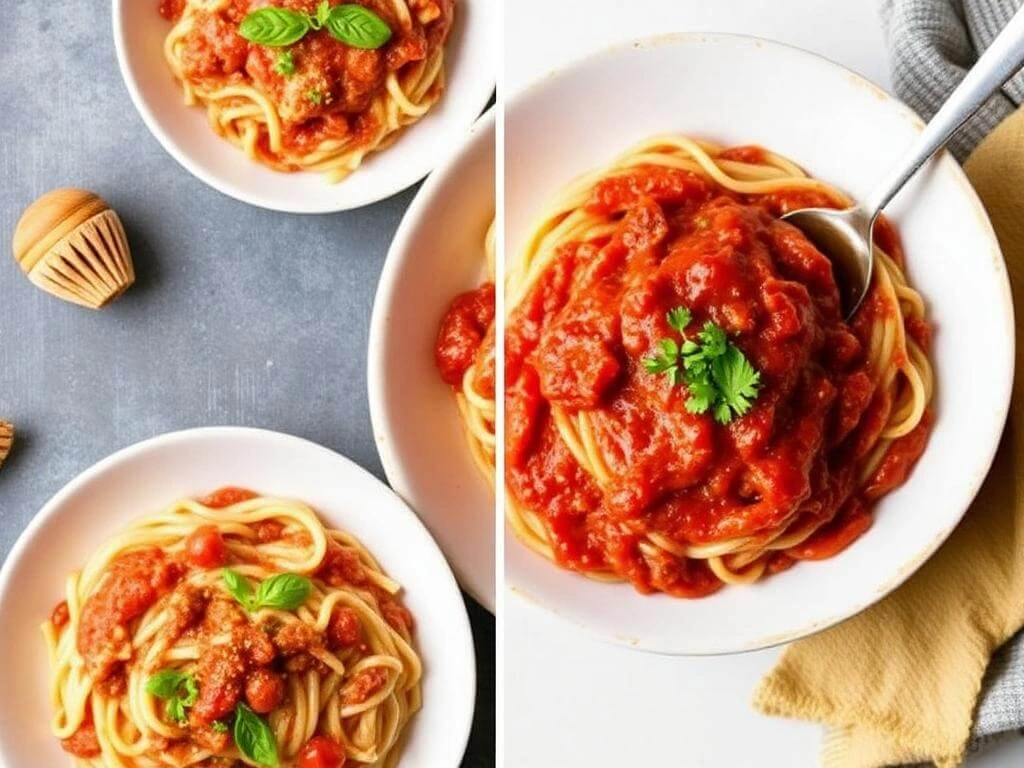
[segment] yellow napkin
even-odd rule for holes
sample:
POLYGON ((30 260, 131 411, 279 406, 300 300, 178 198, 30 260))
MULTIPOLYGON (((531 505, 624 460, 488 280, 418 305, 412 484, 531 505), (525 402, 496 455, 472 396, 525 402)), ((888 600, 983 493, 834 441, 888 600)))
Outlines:
MULTIPOLYGON (((820 721, 828 726, 821 760, 827 768, 858 768, 931 761, 940 766, 955 766, 962 762, 985 669, 994 650, 1024 624, 1024 444, 1024 339, 1018 339, 1015 382, 1009 419, 995 463, 976 501, 948 541, 906 584, 872 608, 838 626, 789 647, 775 668, 761 683, 755 695, 755 707, 765 714, 820 721)), ((1006 260, 1014 297, 1024 297, 1024 108, 1004 120, 973 153, 964 166, 992 220, 1006 260)), ((1016 304, 1017 324, 1024 323, 1024 305, 1016 304)))

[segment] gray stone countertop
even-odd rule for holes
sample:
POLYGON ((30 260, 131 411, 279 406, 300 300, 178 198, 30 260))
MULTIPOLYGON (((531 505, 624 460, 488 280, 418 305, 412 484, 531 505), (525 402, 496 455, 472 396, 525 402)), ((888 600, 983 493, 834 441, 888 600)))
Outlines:
MULTIPOLYGON (((371 431, 366 390, 366 350, 372 301, 387 248, 414 190, 358 211, 318 217, 285 215, 252 208, 209 189, 185 171, 159 146, 135 111, 117 68, 107 2, 6 0, 6 42, 0 49, 0 208, 0 234, 8 244, 23 207, 55 186, 80 186, 98 192, 121 214, 132 246, 137 274, 136 286, 110 307, 98 313, 62 302, 33 287, 8 255, 0 260, 0 415, 18 426, 17 446, 0 474, 0 555, 5 557, 18 535, 45 501, 75 475, 115 450, 164 432, 204 425, 254 425, 302 436, 338 451, 384 479, 371 431)), ((467 597, 477 647, 479 684, 476 720, 464 766, 494 766, 494 618, 467 597)))

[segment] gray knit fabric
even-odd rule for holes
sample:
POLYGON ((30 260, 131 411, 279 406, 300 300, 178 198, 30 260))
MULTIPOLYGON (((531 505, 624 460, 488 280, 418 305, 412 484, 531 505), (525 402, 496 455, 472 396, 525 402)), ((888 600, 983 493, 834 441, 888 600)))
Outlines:
MULTIPOLYGON (((882 13, 896 93, 926 120, 932 117, 966 73, 1022 4, 1024 0, 882 0, 882 13)), ((1024 69, 986 103, 982 108, 954 137, 948 146, 961 163, 989 132, 1024 101, 1024 69)))
MULTIPOLYGON (((889 50, 895 90, 901 99, 927 120, 932 117, 977 59, 1022 4, 1024 0, 883 0, 881 10, 889 50)), ((970 752, 978 751, 998 739, 1024 736, 1024 635, 1023 631, 996 653, 987 671, 972 733, 970 752)), ((1024 101, 1024 73, 1023 69, 1002 87, 955 136, 949 147, 962 162, 985 136, 1024 101)))
POLYGON ((999 738, 1012 735, 1024 736, 1024 632, 1020 632, 1001 648, 993 658, 986 673, 982 697, 977 709, 972 735, 971 750, 976 750, 999 738))

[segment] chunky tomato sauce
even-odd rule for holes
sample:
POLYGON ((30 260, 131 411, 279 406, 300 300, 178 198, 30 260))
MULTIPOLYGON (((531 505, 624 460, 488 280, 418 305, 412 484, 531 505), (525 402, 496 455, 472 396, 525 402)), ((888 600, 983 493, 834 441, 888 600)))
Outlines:
POLYGON ((461 390, 465 372, 474 365, 478 366, 475 382, 482 395, 494 397, 494 341, 495 291, 494 284, 488 282, 476 289, 457 296, 442 319, 435 348, 435 362, 443 380, 457 390, 461 390))
MULTIPOLYGON (((856 470, 884 425, 891 404, 870 377, 865 343, 872 323, 885 306, 873 293, 850 326, 842 318, 838 291, 828 261, 799 231, 776 217, 799 206, 835 206, 824 194, 799 190, 751 197, 734 194, 695 174, 661 167, 647 167, 598 183, 586 205, 590 212, 619 220, 614 234, 604 242, 567 244, 511 316, 506 334, 506 483, 516 501, 545 520, 558 563, 580 571, 611 570, 643 591, 659 590, 681 596, 701 596, 721 586, 704 561, 667 555, 641 556, 640 545, 653 533, 681 545, 708 544, 815 521, 822 527, 798 548, 776 554, 768 570, 784 569, 795 558, 827 557, 851 542, 870 525, 870 503, 905 479, 924 447, 930 420, 894 444, 862 494, 856 490, 856 470), (642 358, 655 354, 660 339, 677 337, 665 314, 679 305, 691 309, 694 329, 709 321, 719 324, 761 374, 761 389, 751 411, 724 426, 686 410, 688 390, 642 368, 642 358), (575 460, 553 424, 552 407, 588 413, 612 480, 603 488, 575 460)), ((883 223, 879 241, 901 261, 895 233, 883 223)), ((761 162, 761 149, 732 150, 731 160, 761 162)), ((907 330, 926 345, 928 330, 923 326, 907 330)))
MULTIPOLYGON (((283 144, 299 153, 311 151, 329 139, 350 139, 355 147, 370 143, 380 129, 379 116, 369 109, 375 98, 384 92, 387 74, 424 60, 444 44, 452 24, 455 0, 410 0, 411 22, 404 26, 387 0, 356 0, 382 18, 393 31, 391 39, 378 50, 366 50, 350 47, 323 30, 310 31, 301 40, 285 49, 249 43, 238 31, 240 23, 250 11, 272 5, 314 14, 320 0, 233 0, 226 9, 214 12, 198 12, 181 54, 185 77, 196 83, 253 85, 272 101, 282 120, 283 144), (295 72, 283 73, 276 69, 281 55, 290 54, 295 72)), ((159 11, 166 18, 175 22, 184 13, 185 0, 160 0, 159 11)), ((267 135, 260 137, 260 148, 265 160, 273 165, 267 135)), ((331 0, 332 7, 342 3, 331 0)))
MULTIPOLYGON (((131 644, 140 618, 151 609, 166 611, 168 621, 152 641, 172 646, 180 640, 191 641, 202 649, 193 671, 199 696, 188 711, 187 738, 167 745, 167 755, 184 759, 195 744, 215 754, 232 749, 230 730, 223 727, 241 702, 263 716, 285 704, 289 696, 285 675, 313 671, 326 676, 330 670, 318 657, 328 650, 351 663, 373 652, 357 611, 338 603, 322 632, 303 622, 284 623, 276 619, 256 622, 236 600, 220 588, 197 587, 187 579, 194 572, 235 566, 241 562, 228 545, 235 537, 221 533, 215 525, 198 526, 185 540, 184 547, 170 555, 158 548, 145 548, 123 553, 110 562, 96 590, 84 601, 75 644, 100 692, 109 696, 126 696, 128 672, 147 654, 131 644)), ((370 579, 356 551, 332 541, 315 577, 332 586, 352 585, 372 593, 386 622, 406 635, 413 630, 413 618, 406 608, 370 579)), ((361 703, 380 691, 387 681, 387 673, 371 666, 345 682, 345 704, 361 703)), ((66 751, 85 760, 101 753, 94 723, 88 718, 71 737, 61 742, 66 751)), ((258 496, 245 488, 223 487, 200 500, 207 508, 222 509, 258 496)), ((256 528, 258 542, 289 541, 278 522, 265 521, 256 528)), ((70 621, 67 602, 60 602, 50 618, 59 631, 70 621)), ((328 736, 315 739, 314 749, 327 750, 328 736)), ((158 669, 140 669, 148 677, 158 669)))

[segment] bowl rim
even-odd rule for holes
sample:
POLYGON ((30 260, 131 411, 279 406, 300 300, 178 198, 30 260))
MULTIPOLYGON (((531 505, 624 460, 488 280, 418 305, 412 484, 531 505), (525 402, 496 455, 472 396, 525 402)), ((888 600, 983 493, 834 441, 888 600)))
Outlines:
MULTIPOLYGON (((409 475, 390 438, 400 427, 393 422, 383 394, 385 390, 386 366, 383 338, 385 334, 387 310, 394 298, 395 285, 406 261, 407 244, 412 233, 421 225, 430 204, 438 194, 442 194, 453 168, 461 162, 481 135, 496 132, 497 107, 490 107, 474 124, 462 142, 447 156, 439 161, 436 168, 420 189, 405 213, 392 239, 376 289, 370 318, 367 366, 367 382, 370 416, 379 456, 389 483, 398 495, 404 499, 410 486, 409 475)), ((491 613, 495 614, 496 596, 484 594, 457 562, 449 561, 461 587, 478 603, 491 613)), ((495 583, 495 592, 502 588, 499 577, 495 583)), ((496 517, 495 508, 492 504, 491 513, 496 517)), ((412 508, 414 502, 411 498, 408 502, 412 508)))
MULTIPOLYGON (((164 150, 192 175, 206 185, 226 196, 257 208, 284 213, 309 215, 337 213, 361 208, 397 195, 424 179, 437 165, 436 156, 426 151, 411 157, 415 162, 406 163, 408 170, 400 176, 396 176, 396 182, 376 192, 365 192, 343 202, 331 202, 323 198, 308 196, 286 203, 277 202, 253 190, 228 182, 196 160, 166 132, 145 97, 135 72, 129 65, 127 52, 129 32, 125 27, 122 8, 127 4, 139 0, 112 0, 112 25, 116 56, 122 80, 129 93, 132 102, 147 128, 164 150)), ((459 140, 478 118, 494 93, 495 85, 490 79, 481 78, 481 92, 466 100, 477 106, 460 120, 463 132, 451 138, 459 140)), ((444 85, 447 92, 451 87, 450 81, 444 85)), ((233 151, 237 150, 225 142, 225 146, 233 151)))
POLYGON ((429 543, 428 550, 436 557, 447 582, 446 586, 452 590, 458 602, 460 620, 457 626, 445 629, 453 646, 458 642, 463 661, 469 707, 465 723, 450 722, 461 762, 469 743, 477 701, 476 649, 468 614, 457 583, 444 555, 429 531, 405 502, 382 481, 347 457, 329 448, 302 437, 263 428, 224 425, 183 429, 157 435, 121 448, 85 469, 65 484, 39 509, 19 535, 0 569, 0 605, 13 597, 9 593, 15 568, 42 528, 66 506, 68 499, 95 480, 124 462, 167 446, 208 439, 260 440, 322 454, 327 458, 345 465, 352 471, 363 475, 378 492, 392 497, 396 503, 395 512, 403 521, 403 525, 418 527, 429 543))
MULTIPOLYGON (((995 421, 999 426, 988 439, 989 446, 982 461, 978 462, 978 473, 969 478, 967 502, 947 527, 935 533, 910 561, 903 563, 897 572, 867 599, 852 604, 823 618, 815 618, 792 630, 763 636, 729 647, 694 645, 666 647, 647 645, 642 639, 608 631, 569 614, 518 584, 512 570, 506 567, 504 585, 528 610, 554 617, 605 643, 648 654, 664 656, 726 656, 777 647, 822 632, 864 611, 896 590, 923 566, 949 537, 963 519, 991 470, 1004 431, 1011 401, 1015 368, 1015 311, 1005 259, 987 212, 961 166, 943 148, 931 159, 957 181, 966 199, 975 209, 984 235, 995 256, 996 278, 1000 284, 1000 306, 1003 319, 1005 344, 1002 360, 992 370, 1003 372, 998 381, 1000 393, 995 421)), ((812 66, 824 67, 884 99, 919 131, 926 125, 919 115, 896 96, 865 77, 828 57, 796 45, 750 34, 701 31, 664 33, 623 40, 576 57, 549 69, 508 96, 505 106, 506 131, 512 114, 523 109, 529 99, 571 73, 584 69, 603 59, 637 50, 665 47, 734 44, 785 51, 804 58, 812 66)), ((505 548, 524 546, 505 523, 505 548)), ((502 247, 507 248, 507 238, 502 247)))

